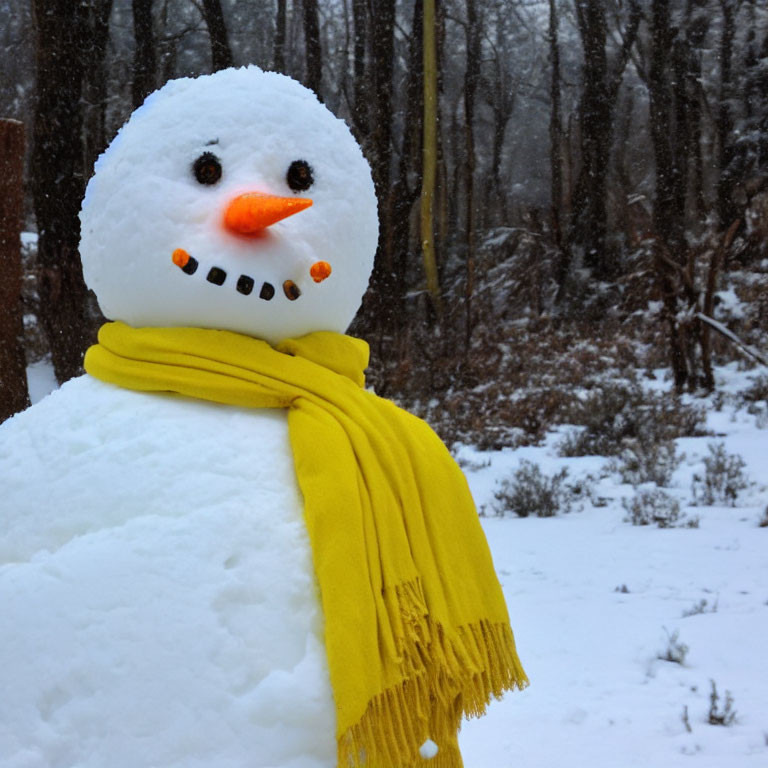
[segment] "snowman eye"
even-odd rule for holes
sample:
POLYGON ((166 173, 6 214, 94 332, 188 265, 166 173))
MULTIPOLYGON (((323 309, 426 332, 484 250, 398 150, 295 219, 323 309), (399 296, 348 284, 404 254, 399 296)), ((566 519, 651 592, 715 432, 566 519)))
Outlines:
POLYGON ((288 169, 286 176, 286 180, 289 187, 295 192, 306 191, 311 187, 314 181, 312 168, 305 160, 297 160, 292 162, 288 169))
POLYGON ((212 185, 217 183, 220 179, 222 175, 222 167, 218 158, 212 152, 205 152, 196 159, 192 167, 193 172, 196 179, 200 184, 207 185, 212 185))

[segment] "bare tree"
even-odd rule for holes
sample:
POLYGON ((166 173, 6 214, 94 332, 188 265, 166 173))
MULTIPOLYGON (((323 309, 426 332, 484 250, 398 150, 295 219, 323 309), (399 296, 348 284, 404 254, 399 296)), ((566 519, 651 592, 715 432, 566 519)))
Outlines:
POLYGON ((314 91, 318 98, 322 101, 322 54, 317 0, 302 0, 305 49, 305 61, 306 65, 304 83, 307 87, 314 91))
POLYGON ((107 49, 110 37, 110 17, 114 0, 91 0, 87 20, 87 31, 83 54, 86 60, 83 79, 82 96, 83 119, 84 123, 83 138, 84 164, 86 176, 89 176, 96 159, 106 147, 108 140, 106 124, 106 112, 108 97, 108 77, 106 61, 107 49))
POLYGON ((89 1, 74 5, 64 0, 33 0, 36 37, 37 84, 31 167, 31 182, 39 236, 38 247, 40 318, 51 348, 52 360, 57 378, 61 382, 80 374, 83 350, 94 337, 86 307, 87 290, 83 280, 78 250, 80 230, 78 215, 85 184, 82 137, 83 129, 82 94, 89 40, 89 15, 94 6, 89 1))
POLYGON ((280 73, 285 71, 285 52, 287 21, 287 0, 277 0, 275 36, 274 41, 273 68, 280 73))
POLYGON ((157 73, 156 50, 153 27, 153 18, 152 14, 153 0, 133 0, 132 6, 133 12, 133 24, 135 44, 133 68, 132 93, 132 104, 134 109, 138 108, 143 102, 146 96, 155 89, 157 73))
POLYGON ((559 20, 558 9, 556 0, 549 0, 549 16, 548 39, 550 51, 551 74, 550 79, 550 114, 549 133, 550 145, 551 187, 550 219, 554 243, 559 254, 555 277, 558 288, 556 301, 561 301, 564 296, 566 281, 570 259, 565 252, 561 216, 563 201, 563 160, 562 156, 563 134, 561 111, 561 86, 560 51, 558 38, 559 20))
POLYGON ((635 41, 642 15, 638 0, 631 0, 621 45, 612 63, 608 59, 608 25, 604 0, 576 0, 576 15, 583 48, 582 93, 579 108, 581 144, 581 165, 574 192, 571 226, 571 245, 582 247, 584 254, 584 263, 592 269, 594 277, 599 280, 607 279, 615 273, 615 266, 607 249, 606 237, 607 231, 606 189, 608 170, 607 154, 610 150, 613 136, 613 118, 621 81, 635 41))
POLYGON ((233 59, 223 12, 220 0, 202 0, 202 13, 209 33, 211 49, 211 68, 215 71, 233 66, 233 59))
POLYGON ((735 157, 735 139, 733 135, 734 123, 731 105, 733 84, 732 63, 736 16, 741 0, 719 0, 722 17, 722 30, 720 42, 720 90, 716 128, 719 152, 719 176, 717 186, 717 210, 721 227, 726 230, 738 215, 733 199, 734 183, 734 170, 731 165, 735 157))
POLYGON ((423 139, 423 174, 421 190, 421 207, 420 228, 424 269, 428 291, 435 307, 439 312, 441 300, 434 240, 434 212, 433 207, 437 168, 437 107, 438 101, 436 23, 435 0, 424 0, 423 7, 423 139))
POLYGON ((675 33, 670 24, 670 10, 667 0, 652 0, 650 63, 648 75, 650 126, 656 165, 656 190, 653 209, 653 220, 656 239, 654 246, 654 264, 656 276, 664 303, 664 315, 668 326, 670 357, 676 388, 680 391, 690 378, 686 359, 684 331, 678 316, 679 300, 678 276, 685 259, 682 244, 681 220, 673 215, 678 177, 673 150, 673 110, 669 63, 672 40, 675 33))
POLYGON ((466 11, 467 15, 465 27, 466 59, 463 94, 464 102, 465 137, 465 161, 466 243, 464 293, 464 310, 465 314, 464 333, 464 344, 465 354, 469 353, 472 331, 472 296, 474 288, 474 280, 477 228, 475 185, 476 154, 475 145, 475 105, 480 75, 481 41, 481 24, 475 0, 466 0, 466 11))
POLYGON ((353 92, 352 119, 358 139, 362 141, 369 133, 369 81, 366 64, 367 52, 367 28, 368 16, 366 8, 366 0, 352 0, 352 8, 354 32, 353 73, 353 92))

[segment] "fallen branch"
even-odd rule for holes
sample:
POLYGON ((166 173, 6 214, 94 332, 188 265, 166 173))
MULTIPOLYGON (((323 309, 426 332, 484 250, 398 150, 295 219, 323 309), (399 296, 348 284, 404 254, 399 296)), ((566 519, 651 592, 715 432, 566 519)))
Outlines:
POLYGON ((768 368, 768 359, 759 352, 749 345, 743 342, 731 331, 727 327, 710 317, 701 312, 697 312, 695 316, 735 344, 738 348, 748 356, 768 368))

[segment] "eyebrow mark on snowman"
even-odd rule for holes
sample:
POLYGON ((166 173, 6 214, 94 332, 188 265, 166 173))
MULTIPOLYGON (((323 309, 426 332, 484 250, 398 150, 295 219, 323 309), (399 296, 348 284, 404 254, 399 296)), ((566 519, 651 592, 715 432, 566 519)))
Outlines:
POLYGON ((219 140, 220 139, 216 138, 205 143, 204 146, 210 146, 219 144, 219 140))

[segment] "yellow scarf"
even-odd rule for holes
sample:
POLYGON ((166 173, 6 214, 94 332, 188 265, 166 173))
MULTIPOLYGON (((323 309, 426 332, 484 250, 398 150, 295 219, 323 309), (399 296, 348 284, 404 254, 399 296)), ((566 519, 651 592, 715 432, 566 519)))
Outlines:
POLYGON ((230 332, 191 328, 132 328, 119 322, 102 326, 98 343, 85 356, 85 369, 95 377, 130 389, 167 392, 245 407, 287 408, 290 437, 325 620, 325 642, 337 713, 338 767, 407 768, 424 765, 433 768, 461 768, 456 736, 461 717, 482 714, 491 697, 528 682, 517 656, 505 604, 466 481, 443 444, 426 423, 362 388, 369 346, 359 339, 321 331, 271 347, 266 342, 230 332), (440 747, 437 756, 427 761, 419 756, 419 747, 429 738, 440 747))

